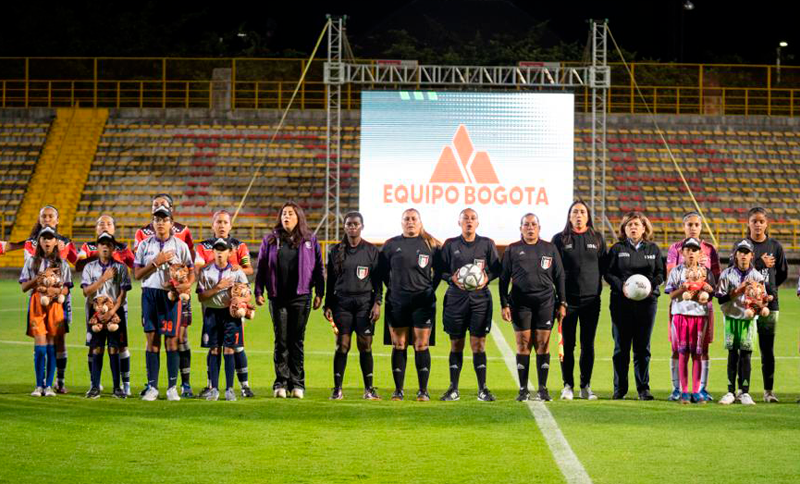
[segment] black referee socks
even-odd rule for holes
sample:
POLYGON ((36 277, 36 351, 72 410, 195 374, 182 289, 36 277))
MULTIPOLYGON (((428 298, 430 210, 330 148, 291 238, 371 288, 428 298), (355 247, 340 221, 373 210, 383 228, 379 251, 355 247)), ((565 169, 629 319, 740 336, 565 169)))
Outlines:
POLYGON ((396 390, 403 390, 404 386, 404 381, 407 362, 407 349, 401 350, 393 348, 391 356, 392 372, 396 390))
POLYGON ((334 354, 333 371, 334 375, 334 388, 342 388, 344 374, 346 367, 348 354, 336 351, 334 354))
POLYGON ((360 365, 364 382, 365 389, 369 389, 373 387, 373 371, 374 365, 373 356, 371 351, 363 351, 359 353, 360 365))
POLYGON ((537 374, 539 388, 546 388, 549 371, 550 359, 550 354, 536 354, 537 374))
POLYGON ((421 390, 427 390, 430 373, 431 360, 430 349, 415 352, 415 364, 418 376, 419 388, 421 390))
POLYGON ((516 358, 520 389, 527 389, 528 384, 529 376, 530 354, 525 355, 517 354, 516 358))
POLYGON ((459 383, 460 375, 463 363, 463 352, 453 352, 451 351, 449 355, 449 362, 450 384, 452 388, 458 389, 459 383))
POLYGON ((473 364, 478 382, 478 386, 479 390, 485 389, 486 384, 487 362, 487 357, 485 352, 478 353, 473 353, 473 364))

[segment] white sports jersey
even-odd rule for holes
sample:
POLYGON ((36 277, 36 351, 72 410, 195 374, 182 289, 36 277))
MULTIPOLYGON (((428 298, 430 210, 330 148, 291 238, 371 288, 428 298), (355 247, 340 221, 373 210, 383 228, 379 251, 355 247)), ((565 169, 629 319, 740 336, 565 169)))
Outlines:
MULTIPOLYGON (((717 287, 716 294, 718 298, 727 296, 746 280, 754 280, 763 284, 765 280, 762 274, 751 267, 748 271, 743 272, 734 266, 726 268, 721 274, 719 283, 717 287)), ((745 319, 745 296, 742 294, 736 298, 732 298, 725 302, 721 303, 721 310, 728 317, 736 319, 745 319)))
POLYGON ((142 288, 148 288, 165 290, 165 286, 169 280, 169 264, 183 264, 190 268, 193 268, 193 260, 187 244, 173 236, 165 241, 160 240, 155 236, 151 236, 140 243, 137 249, 134 264, 135 267, 145 267, 153 261, 160 252, 167 251, 173 251, 175 256, 166 264, 161 265, 157 270, 145 278, 142 282, 142 288))
MULTIPOLYGON (((210 289, 217 285, 220 280, 227 277, 231 277, 234 283, 243 283, 248 284, 248 280, 242 269, 233 270, 231 264, 222 269, 218 268, 214 262, 204 268, 200 272, 197 289, 198 294, 210 289)), ((203 307, 220 308, 228 307, 230 303, 230 290, 225 290, 214 295, 211 299, 207 300, 202 303, 203 307)))
MULTIPOLYGON (((709 304, 702 304, 694 300, 683 300, 681 296, 671 301, 671 312, 673 315, 677 314, 687 316, 705 316, 708 314, 709 304)), ((664 293, 669 294, 679 289, 682 284, 686 282, 686 267, 683 263, 672 269, 668 277, 664 293)), ((712 272, 707 271, 707 283, 714 288, 715 283, 712 272)), ((713 294, 708 295, 713 297, 713 294)))
MULTIPOLYGON (((85 266, 82 272, 82 278, 81 287, 84 288, 98 281, 106 270, 111 267, 116 268, 116 273, 114 277, 106 282, 91 296, 86 298, 86 316, 88 321, 90 313, 90 308, 94 299, 99 296, 107 296, 116 301, 122 291, 130 292, 131 288, 131 282, 127 267, 119 262, 112 260, 108 265, 103 265, 99 260, 95 260, 85 266)), ((123 303, 123 308, 127 308, 127 300, 123 303)))

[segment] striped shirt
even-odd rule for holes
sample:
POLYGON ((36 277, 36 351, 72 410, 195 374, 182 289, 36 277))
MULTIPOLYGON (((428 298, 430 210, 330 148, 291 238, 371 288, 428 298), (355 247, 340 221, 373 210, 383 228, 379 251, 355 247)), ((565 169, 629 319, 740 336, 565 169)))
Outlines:
POLYGON ((190 268, 193 267, 192 257, 188 247, 184 242, 175 237, 171 236, 165 241, 160 240, 155 235, 140 242, 137 248, 134 263, 134 267, 145 267, 151 264, 159 253, 165 251, 174 251, 173 258, 166 264, 160 266, 142 281, 142 288, 148 288, 166 290, 165 287, 170 279, 169 270, 169 264, 183 264, 190 268))

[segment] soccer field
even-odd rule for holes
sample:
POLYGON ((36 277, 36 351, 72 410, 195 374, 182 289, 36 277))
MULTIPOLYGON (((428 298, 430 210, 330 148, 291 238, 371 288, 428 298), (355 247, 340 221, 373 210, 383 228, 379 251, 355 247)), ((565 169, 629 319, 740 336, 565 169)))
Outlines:
MULTIPOLYGON (((104 367, 105 394, 97 401, 83 398, 89 381, 83 337, 83 297, 74 290, 74 321, 69 336, 68 394, 46 399, 27 396, 33 388, 32 340, 25 336, 25 297, 15 281, 0 281, 0 440, 0 482, 167 482, 353 482, 561 482, 565 480, 528 406, 514 401, 517 386, 492 335, 488 339, 488 383, 499 401, 487 404, 475 400, 476 384, 468 349, 465 355, 461 402, 388 402, 392 384, 388 347, 375 345, 375 377, 383 402, 363 401, 357 350, 353 348, 347 369, 344 400, 331 403, 333 336, 320 311, 314 312, 307 331, 306 347, 307 399, 271 399, 272 367, 272 325, 264 307, 247 326, 245 335, 251 382, 257 398, 233 402, 116 400, 109 395, 111 380, 107 360, 104 367)), ((642 482, 796 482, 800 477, 800 406, 794 402, 800 395, 798 344, 800 306, 792 288, 781 290, 781 315, 776 345, 777 365, 775 389, 781 404, 761 404, 762 383, 758 350, 754 356, 752 391, 758 406, 682 405, 665 401, 670 389, 666 319, 667 297, 662 296, 652 346, 651 383, 656 402, 612 401, 612 342, 606 292, 598 333, 593 389, 600 395, 600 401, 554 401, 546 405, 592 481, 599 483, 642 482)), ((145 380, 143 333, 139 330, 140 304, 138 284, 129 299, 133 389, 138 392, 145 380)), ((441 328, 439 311, 439 343, 432 351, 431 395, 436 399, 448 387, 448 342, 441 328)), ((717 323, 709 388, 716 399, 723 395, 726 383, 722 325, 717 323)), ((200 348, 199 304, 189 335, 194 352, 192 382, 196 393, 205 385, 205 351, 200 348)), ((549 390, 556 399, 561 387, 555 336, 549 390)), ((417 386, 411 349, 405 392, 412 397, 417 386)), ((513 349, 513 332, 495 307, 495 322, 513 349)), ((162 389, 166 381, 166 365, 162 362, 162 389)))

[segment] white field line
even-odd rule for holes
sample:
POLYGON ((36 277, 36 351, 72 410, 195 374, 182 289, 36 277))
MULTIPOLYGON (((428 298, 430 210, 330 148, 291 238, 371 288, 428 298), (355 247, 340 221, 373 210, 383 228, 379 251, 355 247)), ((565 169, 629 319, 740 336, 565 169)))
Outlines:
MULTIPOLYGON (((556 463, 568 483, 590 484, 592 481, 585 469, 571 448, 549 410, 543 402, 528 401, 527 405, 543 435, 554 457, 556 463)), ((513 379, 519 383, 514 350, 513 352, 497 324, 492 324, 491 334, 504 359, 513 379)), ((530 386, 530 382, 525 383, 530 386)))

